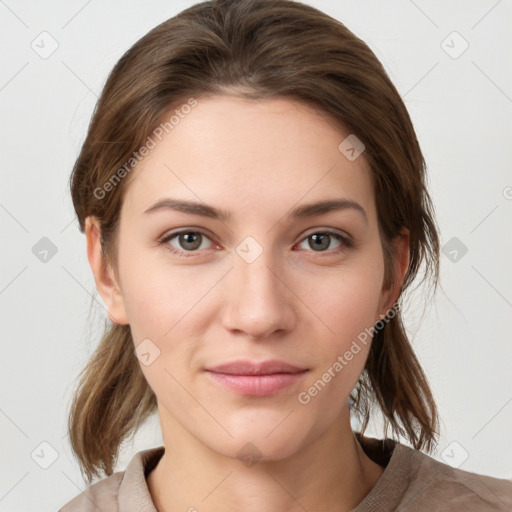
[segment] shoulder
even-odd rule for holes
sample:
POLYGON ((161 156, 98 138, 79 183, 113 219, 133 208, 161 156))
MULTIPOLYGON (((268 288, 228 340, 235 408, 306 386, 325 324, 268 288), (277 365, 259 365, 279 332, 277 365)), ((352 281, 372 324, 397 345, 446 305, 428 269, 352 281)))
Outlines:
POLYGON ((137 452, 127 466, 125 471, 118 471, 107 477, 94 483, 59 509, 59 512, 96 512, 100 510, 111 512, 124 512, 132 509, 133 504, 137 504, 141 509, 151 510, 153 505, 147 484, 146 477, 160 459, 164 452, 164 446, 137 452))
POLYGON ((433 510, 444 512, 464 510, 465 512, 478 511, 512 511, 512 481, 479 474, 456 468, 441 462, 424 453, 399 444, 404 459, 409 461, 406 465, 409 473, 408 485, 402 497, 400 505, 416 510, 433 510))
POLYGON ((352 512, 378 512, 396 510, 402 512, 432 512, 512 512, 512 481, 479 474, 453 467, 411 447, 391 439, 378 439, 363 437, 355 434, 368 456, 385 468, 378 481, 359 505, 352 512))
POLYGON ((99 510, 107 510, 110 512, 118 512, 118 498, 119 488, 125 474, 124 470, 113 474, 91 485, 86 489, 62 507, 58 512, 96 512, 99 510))

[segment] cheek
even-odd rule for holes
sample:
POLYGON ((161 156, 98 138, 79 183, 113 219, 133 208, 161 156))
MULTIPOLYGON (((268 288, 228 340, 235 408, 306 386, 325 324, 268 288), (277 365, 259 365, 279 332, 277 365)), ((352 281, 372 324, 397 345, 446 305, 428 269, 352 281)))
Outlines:
POLYGON ((379 300, 379 286, 371 272, 365 275, 359 273, 351 277, 347 275, 329 287, 324 287, 325 294, 319 294, 317 288, 311 299, 329 330, 324 326, 316 328, 318 349, 314 354, 317 364, 314 372, 299 396, 299 403, 306 404, 322 416, 324 422, 329 423, 339 412, 348 398, 364 369, 372 341, 372 330, 379 300))
POLYGON ((372 340, 372 331, 378 311, 383 273, 383 267, 376 258, 366 262, 361 258, 355 265, 328 273, 315 281, 315 286, 309 285, 308 304, 312 304, 312 309, 320 318, 310 314, 314 323, 310 328, 311 332, 316 335, 318 349, 314 355, 317 363, 315 371, 305 389, 304 401, 310 401, 314 408, 324 409, 330 403, 330 419, 337 414, 357 382, 365 366, 372 340))
POLYGON ((166 262, 166 252, 164 248, 153 249, 144 251, 140 250, 129 253, 120 264, 120 271, 123 278, 123 300, 135 343, 145 338, 153 338, 165 341, 178 331, 183 329, 183 325, 188 325, 193 317, 195 325, 202 322, 201 311, 204 316, 204 299, 208 292, 221 279, 223 272, 222 268, 204 269, 200 271, 189 265, 174 265, 166 262))
POLYGON ((123 297, 134 345, 137 350, 141 368, 149 385, 161 400, 170 395, 176 403, 190 408, 179 382, 185 382, 189 377, 188 371, 194 364, 194 354, 198 349, 198 345, 212 320, 212 305, 208 291, 217 284, 226 270, 219 268, 213 268, 208 271, 199 272, 190 266, 172 266, 163 261, 161 254, 158 261, 150 255, 136 254, 135 252, 123 261, 123 297), (145 360, 140 354, 148 354, 145 360), (145 366, 148 358, 152 361, 145 366))
POLYGON ((305 297, 304 303, 311 308, 305 312, 313 323, 311 328, 314 332, 321 333, 326 347, 330 347, 331 356, 333 350, 341 351, 362 332, 374 325, 379 312, 379 307, 383 274, 383 268, 376 261, 364 266, 361 261, 356 265, 326 272, 316 278, 301 281, 299 296, 305 297))

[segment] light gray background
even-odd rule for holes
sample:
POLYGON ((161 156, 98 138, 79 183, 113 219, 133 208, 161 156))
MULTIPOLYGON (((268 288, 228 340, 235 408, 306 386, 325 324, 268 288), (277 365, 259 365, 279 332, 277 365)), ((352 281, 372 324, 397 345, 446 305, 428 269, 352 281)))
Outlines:
MULTIPOLYGON (((0 42, 2 50, 0 85, 1 132, 0 141, 1 172, 0 217, 2 232, 0 299, 2 334, 0 417, 0 511, 54 511, 85 488, 68 443, 66 431, 68 409, 77 375, 96 345, 105 314, 86 257, 84 236, 78 231, 66 183, 84 137, 94 104, 111 68, 129 46, 149 30, 194 2, 189 1, 111 2, 75 0, 47 2, 0 0, 0 42), (50 238, 58 252, 44 264, 31 250, 42 237, 50 238), (44 60, 30 45, 42 52, 51 50, 51 38, 39 35, 46 30, 59 45, 55 52, 44 60), (52 449, 42 442, 49 443, 59 455, 46 470, 39 465, 52 462, 52 449), (91 293, 96 299, 89 318, 91 293)), ((511 236, 512 200, 512 128, 512 4, 511 0, 443 1, 316 0, 308 2, 340 20, 370 45, 386 68, 410 111, 430 172, 430 187, 437 210, 443 246, 455 237, 469 249, 464 256, 441 256, 441 290, 421 320, 422 305, 420 292, 407 309, 406 321, 415 349, 432 386, 442 419, 440 449, 434 458, 470 471, 512 480, 512 342, 510 332, 512 308, 511 236), (457 31, 470 47, 459 56, 464 41, 452 31, 457 31)), ((130 444, 126 442, 117 469, 122 471, 136 451, 162 444, 156 415, 130 444)), ((380 422, 375 421, 368 433, 381 437, 380 422)))

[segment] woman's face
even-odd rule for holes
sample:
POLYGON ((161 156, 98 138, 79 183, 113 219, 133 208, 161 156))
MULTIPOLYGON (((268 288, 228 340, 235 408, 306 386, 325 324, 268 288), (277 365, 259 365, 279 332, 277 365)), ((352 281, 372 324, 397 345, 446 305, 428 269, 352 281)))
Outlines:
POLYGON ((157 397, 164 434, 175 440, 194 438, 220 454, 236 457, 249 447, 268 459, 287 457, 325 432, 346 410, 348 398, 365 365, 369 347, 361 335, 378 321, 396 297, 383 290, 384 264, 369 168, 364 156, 339 147, 349 134, 328 118, 295 101, 284 99, 251 101, 228 97, 204 98, 158 143, 135 169, 122 206, 117 249, 119 300, 108 303, 110 315, 123 323, 129 323, 143 373, 157 397), (286 376, 232 378, 234 388, 225 383, 231 378, 210 371, 216 366, 239 361, 258 363, 274 359, 307 371, 286 376), (327 201, 340 202, 338 207, 312 207, 327 201), (183 207, 172 208, 173 201, 179 201, 183 207), (321 378, 330 369, 331 379, 321 378), (350 361, 344 355, 352 350, 350 361))

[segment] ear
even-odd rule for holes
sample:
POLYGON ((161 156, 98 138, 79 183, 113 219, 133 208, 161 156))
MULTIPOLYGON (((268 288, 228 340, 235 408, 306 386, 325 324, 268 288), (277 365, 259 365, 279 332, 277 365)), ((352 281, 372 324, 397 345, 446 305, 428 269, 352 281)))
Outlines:
POLYGON ((395 250, 393 263, 395 274, 395 280, 391 286, 387 289, 383 289, 381 295, 381 300, 379 310, 379 316, 376 320, 376 322, 386 315, 386 313, 396 302, 400 295, 404 279, 408 269, 410 261, 410 232, 405 226, 392 242, 395 250))
POLYGON ((89 263, 95 279, 96 287, 104 302, 107 308, 109 317, 112 322, 117 324, 124 325, 129 324, 125 309, 123 298, 113 270, 107 263, 103 254, 100 241, 100 227, 99 222, 96 217, 88 216, 85 221, 85 232, 87 243, 87 252, 89 263))

